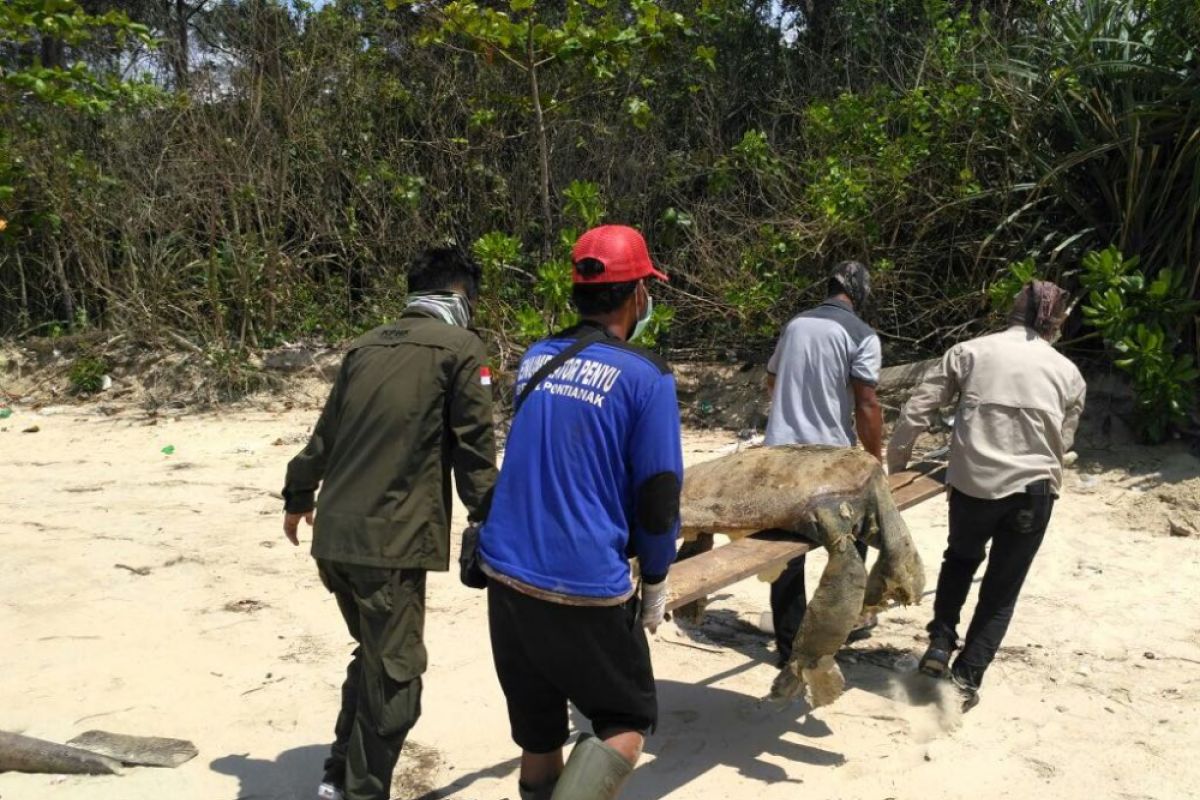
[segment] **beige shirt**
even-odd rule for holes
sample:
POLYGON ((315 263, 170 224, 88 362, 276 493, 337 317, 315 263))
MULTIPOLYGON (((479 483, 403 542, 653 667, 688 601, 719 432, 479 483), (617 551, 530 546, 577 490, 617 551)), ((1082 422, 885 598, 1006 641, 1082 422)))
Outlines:
POLYGON ((1077 367, 1030 328, 1018 325, 1002 332, 963 342, 951 348, 943 358, 941 368, 923 383, 906 404, 888 446, 887 461, 890 472, 906 467, 917 435, 927 428, 934 414, 958 395, 958 405, 952 435, 947 482, 956 489, 976 498, 993 499, 1021 492, 1032 482, 1049 478, 1056 495, 1061 487, 1063 455, 1071 448, 1084 404, 1086 385, 1077 367))

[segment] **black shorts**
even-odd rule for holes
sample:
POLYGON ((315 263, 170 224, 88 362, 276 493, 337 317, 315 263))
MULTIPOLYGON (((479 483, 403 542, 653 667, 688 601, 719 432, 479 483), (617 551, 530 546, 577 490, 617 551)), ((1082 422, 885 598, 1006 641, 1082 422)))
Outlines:
POLYGON ((651 731, 657 720, 657 701, 648 643, 640 622, 636 599, 620 606, 570 606, 533 598, 492 580, 488 584, 489 625, 494 662, 507 703, 513 741, 524 750, 536 753, 550 753, 562 747, 569 737, 568 700, 591 721, 595 733, 603 739, 621 730, 651 731))

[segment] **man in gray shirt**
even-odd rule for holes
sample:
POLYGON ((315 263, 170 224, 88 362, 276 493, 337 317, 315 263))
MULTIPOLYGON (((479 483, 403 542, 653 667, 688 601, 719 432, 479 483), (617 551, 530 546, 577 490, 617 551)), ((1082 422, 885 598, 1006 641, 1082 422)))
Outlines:
POLYGON ((1066 316, 1068 295, 1052 282, 1033 281, 1018 295, 1007 330, 960 343, 945 353, 941 369, 917 389, 904 408, 888 447, 888 466, 893 471, 906 468, 915 439, 941 407, 958 397, 947 478, 949 486, 949 539, 938 580, 933 619, 929 624, 930 646, 920 662, 921 671, 939 678, 948 674, 963 695, 964 709, 975 705, 983 675, 997 653, 1012 618, 1020 590, 1044 536, 1061 483, 1064 454, 1070 450, 1083 408, 1087 386, 1075 365, 1051 346, 1066 316), (957 647, 957 625, 973 579, 986 556, 987 563, 976 608, 959 654, 951 667, 950 657, 957 647))
MULTIPOLYGON (((815 444, 851 447, 861 438, 864 449, 882 462, 882 414, 875 390, 879 379, 882 361, 880 340, 876 332, 857 315, 870 298, 869 270, 858 261, 840 262, 829 277, 827 298, 818 306, 792 319, 785 327, 767 367, 767 381, 772 400, 765 440, 766 445, 815 444)), ((772 584, 770 600, 780 664, 790 658, 792 644, 806 610, 805 557, 801 555, 788 563, 783 573, 772 584)), ((851 633, 850 641, 865 638, 876 622, 873 617, 851 633)), ((856 543, 865 560, 866 544, 856 543)))

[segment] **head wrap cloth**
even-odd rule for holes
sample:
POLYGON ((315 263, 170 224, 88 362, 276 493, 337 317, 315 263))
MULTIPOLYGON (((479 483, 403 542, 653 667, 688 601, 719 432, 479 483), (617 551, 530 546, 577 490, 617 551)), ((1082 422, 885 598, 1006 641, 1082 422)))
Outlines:
POLYGON ((1034 280, 1024 286, 1017 295, 1009 319, 1010 324, 1021 324, 1032 328, 1041 335, 1048 336, 1058 330, 1066 319, 1070 294, 1052 282, 1034 280))
POLYGON ((871 291, 870 276, 868 268, 860 262, 851 260, 839 263, 831 273, 831 280, 841 286, 846 295, 850 298, 856 310, 860 312, 865 308, 870 297, 871 291))

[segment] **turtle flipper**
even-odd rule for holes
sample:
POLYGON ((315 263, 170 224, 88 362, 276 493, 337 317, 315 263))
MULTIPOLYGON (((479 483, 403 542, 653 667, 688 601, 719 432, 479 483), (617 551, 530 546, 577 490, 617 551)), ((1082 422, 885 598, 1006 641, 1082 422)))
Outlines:
POLYGON ((794 643, 792 660, 776 680, 772 693, 788 691, 795 695, 807 688, 813 708, 828 704, 840 697, 844 687, 844 679, 834 659, 860 616, 867 580, 866 570, 854 547, 854 529, 861 519, 844 503, 839 507, 817 511, 816 527, 826 539, 825 544, 829 557, 794 643))
POLYGON ((775 701, 790 701, 804 695, 805 685, 800 664, 793 658, 783 666, 773 682, 768 699, 775 701))
POLYGON ((875 541, 869 542, 878 546, 880 552, 868 579, 864 601, 864 611, 874 611, 884 608, 892 601, 905 605, 919 603, 923 593, 925 580, 924 568, 919 552, 886 484, 882 479, 872 487, 870 502, 878 533, 875 541))
POLYGON ((802 675, 803 679, 808 688, 810 705, 815 708, 830 704, 837 700, 844 690, 845 680, 840 668, 832 655, 821 657, 813 667, 802 669, 802 675))

